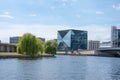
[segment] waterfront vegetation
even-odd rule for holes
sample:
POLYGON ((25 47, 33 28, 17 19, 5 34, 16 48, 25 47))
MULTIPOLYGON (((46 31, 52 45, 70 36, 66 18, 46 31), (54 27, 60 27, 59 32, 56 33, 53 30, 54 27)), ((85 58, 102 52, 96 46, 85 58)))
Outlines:
POLYGON ((44 46, 45 50, 45 53, 51 54, 55 54, 56 53, 57 43, 55 40, 49 40, 51 41, 47 41, 44 46))
POLYGON ((47 57, 53 57, 54 55, 55 53, 56 55, 57 42, 54 40, 50 40, 46 42, 45 43, 40 40, 40 39, 35 37, 35 36, 30 33, 25 33, 21 38, 20 36, 19 42, 18 42, 16 50, 18 52, 0 52, 0 58, 32 58, 47 57))
POLYGON ((21 38, 20 36, 19 43, 17 45, 17 53, 20 54, 24 55, 28 55, 32 57, 34 57, 40 54, 46 54, 44 53, 51 54, 55 54, 56 53, 57 43, 56 41, 52 40, 48 41, 45 43, 44 43, 39 39, 35 37, 35 36, 30 33, 25 33, 21 38))

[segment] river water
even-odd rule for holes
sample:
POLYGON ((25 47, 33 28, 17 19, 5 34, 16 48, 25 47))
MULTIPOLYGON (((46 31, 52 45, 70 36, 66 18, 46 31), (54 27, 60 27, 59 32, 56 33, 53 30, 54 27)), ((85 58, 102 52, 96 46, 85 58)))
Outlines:
POLYGON ((42 58, 35 60, 29 60, 11 59, 0 59, 0 80, 120 80, 120 58, 106 57, 102 57, 84 56, 61 56, 59 55, 53 58, 42 58))

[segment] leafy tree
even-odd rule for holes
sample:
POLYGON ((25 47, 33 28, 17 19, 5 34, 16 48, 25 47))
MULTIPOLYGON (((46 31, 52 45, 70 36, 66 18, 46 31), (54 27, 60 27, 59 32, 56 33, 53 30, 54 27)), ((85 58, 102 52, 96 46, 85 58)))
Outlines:
POLYGON ((43 45, 42 41, 38 38, 36 38, 37 47, 39 48, 37 48, 40 53, 43 53, 43 45))
POLYGON ((54 40, 50 40, 46 42, 44 47, 45 49, 45 53, 52 54, 56 54, 57 44, 58 43, 54 40))
POLYGON ((17 45, 17 53, 22 54, 28 55, 32 56, 32 57, 36 55, 40 52, 42 52, 42 47, 40 39, 37 38, 33 35, 29 33, 25 33, 20 39, 18 44, 17 45))

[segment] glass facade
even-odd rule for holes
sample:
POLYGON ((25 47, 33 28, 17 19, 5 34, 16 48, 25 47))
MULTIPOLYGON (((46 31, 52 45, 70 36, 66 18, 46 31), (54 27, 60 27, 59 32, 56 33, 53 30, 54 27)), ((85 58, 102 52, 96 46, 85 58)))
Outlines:
POLYGON ((87 31, 77 30, 61 30, 63 31, 58 31, 58 35, 57 33, 58 37, 57 39, 58 45, 58 51, 72 51, 80 49, 84 50, 87 49, 87 31))

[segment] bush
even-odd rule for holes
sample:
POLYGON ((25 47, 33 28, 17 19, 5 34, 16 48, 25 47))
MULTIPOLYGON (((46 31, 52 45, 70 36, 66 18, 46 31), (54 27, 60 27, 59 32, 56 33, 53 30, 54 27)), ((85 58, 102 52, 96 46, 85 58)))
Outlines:
POLYGON ((45 53, 52 54, 56 54, 57 44, 58 43, 54 40, 50 40, 46 42, 44 47, 45 49, 45 53))

